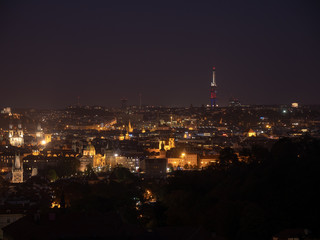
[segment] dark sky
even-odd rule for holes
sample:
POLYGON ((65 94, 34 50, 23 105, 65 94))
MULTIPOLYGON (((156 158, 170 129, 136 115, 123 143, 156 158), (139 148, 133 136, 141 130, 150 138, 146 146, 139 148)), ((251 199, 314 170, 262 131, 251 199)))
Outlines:
POLYGON ((319 90, 320 86, 320 46, 319 7, 316 1, 298 0, 282 1, 277 0, 259 1, 172 1, 93 1, 89 0, 65 1, 24 1, 1 0, 0 5, 0 77, 1 81, 0 106, 54 108, 75 104, 79 95, 81 104, 112 106, 120 106, 120 97, 127 97, 129 104, 138 104, 139 92, 142 93, 143 104, 182 106, 209 104, 211 73, 212 65, 216 66, 216 79, 218 86, 218 104, 225 105, 231 96, 238 97, 243 103, 258 104, 290 103, 295 101, 305 104, 320 104, 319 90))

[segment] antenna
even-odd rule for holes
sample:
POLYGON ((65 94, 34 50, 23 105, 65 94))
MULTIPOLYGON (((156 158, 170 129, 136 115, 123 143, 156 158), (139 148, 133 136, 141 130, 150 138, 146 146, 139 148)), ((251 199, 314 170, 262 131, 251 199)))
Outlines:
POLYGON ((212 79, 210 92, 211 108, 217 107, 216 106, 216 99, 217 89, 217 85, 215 81, 215 67, 213 67, 213 77, 212 79))

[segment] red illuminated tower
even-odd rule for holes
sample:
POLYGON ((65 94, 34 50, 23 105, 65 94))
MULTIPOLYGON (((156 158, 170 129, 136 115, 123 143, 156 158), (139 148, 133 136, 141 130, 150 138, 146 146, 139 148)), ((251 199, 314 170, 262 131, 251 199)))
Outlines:
POLYGON ((213 67, 213 78, 211 84, 211 92, 210 96, 211 102, 211 108, 217 107, 216 106, 216 99, 217 89, 217 85, 215 81, 215 67, 213 67))

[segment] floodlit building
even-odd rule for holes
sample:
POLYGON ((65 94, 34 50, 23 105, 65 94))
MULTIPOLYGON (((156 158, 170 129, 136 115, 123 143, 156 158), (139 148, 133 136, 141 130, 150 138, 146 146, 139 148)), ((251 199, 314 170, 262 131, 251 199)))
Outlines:
POLYGON ((19 147, 23 145, 24 143, 24 135, 22 127, 23 126, 19 123, 17 127, 14 127, 13 124, 10 124, 9 127, 9 140, 11 145, 14 146, 19 147))
POLYGON ((162 148, 167 151, 175 147, 175 139, 173 138, 169 138, 168 141, 164 140, 159 141, 159 151, 162 148))
POLYGON ((254 130, 250 129, 247 133, 247 136, 250 137, 256 137, 256 132, 254 130))
POLYGON ((15 157, 15 159, 13 163, 12 170, 12 183, 22 183, 23 181, 23 165, 20 159, 20 155, 16 154, 15 157))
POLYGON ((4 107, 2 111, 1 109, 1 113, 3 114, 6 114, 11 115, 12 114, 11 111, 11 107, 5 107, 5 109, 4 107))
POLYGON ((168 164, 170 164, 175 168, 179 167, 183 167, 187 166, 188 168, 191 167, 197 167, 198 165, 198 156, 197 154, 183 153, 182 153, 180 157, 170 158, 168 158, 168 164))
POLYGON ((83 152, 83 156, 94 156, 96 155, 96 151, 94 146, 90 143, 84 148, 83 152))

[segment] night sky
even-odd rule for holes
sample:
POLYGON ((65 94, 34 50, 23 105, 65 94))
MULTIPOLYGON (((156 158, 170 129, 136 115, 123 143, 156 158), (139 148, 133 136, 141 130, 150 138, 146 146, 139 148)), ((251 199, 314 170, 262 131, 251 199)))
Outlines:
POLYGON ((1 81, 0 106, 48 108, 60 108, 76 103, 79 95, 81 104, 86 105, 120 106, 120 98, 127 97, 129 105, 138 104, 141 92, 143 104, 182 106, 209 104, 211 73, 212 66, 216 66, 216 79, 218 86, 218 104, 226 105, 231 96, 237 97, 244 104, 269 104, 299 102, 303 104, 320 104, 319 90, 320 86, 320 46, 319 7, 316 1, 273 1, 145 1, 56 1, 7 1, 1 0, 0 5, 0 77, 1 81))

